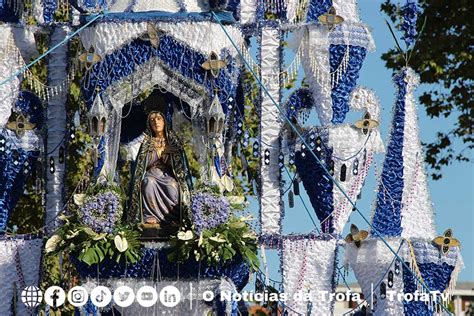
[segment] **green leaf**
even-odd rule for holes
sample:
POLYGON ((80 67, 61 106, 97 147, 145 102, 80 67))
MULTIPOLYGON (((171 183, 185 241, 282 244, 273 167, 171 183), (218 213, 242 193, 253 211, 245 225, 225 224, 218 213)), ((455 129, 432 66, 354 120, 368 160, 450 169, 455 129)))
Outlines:
POLYGON ((96 264, 99 262, 99 258, 96 252, 93 248, 89 248, 83 254, 81 260, 90 266, 91 265, 96 264))
POLYGON ((99 259, 99 262, 102 262, 104 260, 105 256, 105 254, 99 245, 97 245, 92 249, 94 249, 99 259))

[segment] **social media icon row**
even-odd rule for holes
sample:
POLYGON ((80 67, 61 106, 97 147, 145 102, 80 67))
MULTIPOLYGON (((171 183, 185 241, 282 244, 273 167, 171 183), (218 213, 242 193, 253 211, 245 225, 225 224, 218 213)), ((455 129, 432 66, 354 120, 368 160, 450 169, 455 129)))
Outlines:
MULTIPOLYGON (((98 307, 104 307, 111 303, 113 297, 115 304, 121 307, 129 307, 134 303, 135 299, 142 307, 150 307, 156 304, 159 298, 161 303, 167 307, 175 307, 181 300, 181 293, 175 286, 167 286, 160 290, 159 297, 155 288, 148 286, 142 286, 135 295, 133 289, 127 286, 120 286, 114 291, 113 295, 108 287, 102 286, 97 286, 91 291, 90 296, 91 302, 98 307)), ((51 286, 45 291, 44 298, 45 303, 54 308, 60 307, 64 304, 67 297, 69 303, 75 307, 80 307, 86 304, 89 298, 89 293, 83 286, 76 286, 70 289, 66 295, 65 291, 59 286, 51 286)), ((42 291, 35 286, 29 286, 22 291, 21 298, 25 305, 33 308, 39 306, 43 298, 42 291)))

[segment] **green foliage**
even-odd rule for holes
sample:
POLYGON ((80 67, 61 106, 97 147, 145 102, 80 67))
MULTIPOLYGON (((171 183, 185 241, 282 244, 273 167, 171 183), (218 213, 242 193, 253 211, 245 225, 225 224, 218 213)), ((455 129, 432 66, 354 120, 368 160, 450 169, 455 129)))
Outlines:
POLYGON ((258 139, 259 127, 258 112, 257 114, 255 103, 259 98, 260 90, 258 84, 253 76, 248 70, 244 70, 242 74, 243 83, 251 86, 250 93, 246 93, 244 96, 244 119, 243 126, 249 133, 250 137, 248 146, 244 147, 239 144, 232 147, 233 158, 231 164, 234 177, 235 188, 233 193, 237 195, 254 196, 256 192, 253 191, 252 181, 256 181, 258 177, 259 158, 253 157, 252 150, 252 144, 258 139), (244 168, 241 157, 245 156, 248 164, 247 168, 244 168), (237 151, 240 145, 240 153, 237 151))
POLYGON ((15 208, 9 221, 9 231, 21 234, 25 234, 39 231, 43 226, 44 220, 44 213, 43 211, 44 207, 42 195, 36 191, 36 177, 29 176, 25 185, 24 192, 22 196, 19 200, 15 208))
MULTIPOLYGON (((43 256, 42 279, 40 286, 41 289, 46 289, 52 286, 59 286, 66 290, 74 287, 77 283, 76 271, 74 265, 70 262, 68 253, 54 256, 50 255, 43 256), (60 264, 61 260, 63 264, 60 264)), ((60 311, 61 315, 74 315, 74 308, 71 304, 66 304, 60 307, 60 311)), ((39 310, 44 310, 47 306, 47 304, 43 302, 40 306, 39 310)))
POLYGON ((210 265, 218 265, 230 260, 240 254, 253 270, 258 270, 259 262, 257 255, 257 238, 246 222, 247 218, 243 217, 239 218, 232 216, 229 221, 214 228, 209 230, 204 230, 199 236, 190 228, 184 228, 177 233, 177 235, 171 237, 171 246, 173 250, 168 257, 170 261, 184 262, 193 256, 196 261, 205 261, 210 265))
POLYGON ((124 225, 118 225, 114 228, 114 232, 110 234, 104 233, 97 233, 82 223, 76 214, 69 216, 62 216, 61 218, 65 223, 46 243, 45 249, 47 254, 56 255, 60 253, 65 253, 74 255, 79 260, 89 265, 97 264, 108 258, 112 259, 119 263, 122 260, 132 263, 136 262, 140 257, 140 251, 139 253, 140 244, 138 240, 139 234, 135 227, 124 225))
MULTIPOLYGON (((72 134, 68 139, 66 162, 67 167, 66 180, 65 178, 68 195, 70 195, 83 178, 89 176, 92 172, 93 160, 89 150, 92 140, 87 131, 86 107, 82 99, 80 86, 84 73, 78 62, 77 57, 71 60, 70 68, 74 68, 76 73, 74 79, 70 84, 67 102, 67 113, 68 121, 71 122, 76 112, 80 114, 80 126, 75 129, 72 134)), ((81 45, 79 39, 75 39, 70 41, 69 52, 71 56, 77 56, 81 50, 81 45)))
MULTIPOLYGON (((474 88, 472 60, 473 62, 472 28, 473 28, 471 15, 474 9, 474 2, 469 0, 451 1, 427 0, 419 0, 420 8, 424 11, 418 20, 420 26, 426 18, 425 27, 411 53, 410 64, 420 75, 421 83, 428 84, 426 91, 421 96, 419 100, 424 107, 428 116, 432 118, 447 117, 455 117, 456 123, 447 131, 439 131, 434 142, 425 144, 426 154, 426 161, 431 168, 433 179, 438 179, 442 176, 441 172, 442 168, 455 162, 470 161, 470 150, 474 148, 473 128, 474 124, 474 104, 473 100, 474 88), (456 138, 462 143, 462 148, 456 148, 455 143, 456 138)), ((386 63, 387 68, 397 70, 406 65, 402 54, 394 48, 381 56, 386 63)), ((390 0, 385 0, 380 9, 387 14, 393 22, 399 25, 401 21, 400 8, 390 0)))

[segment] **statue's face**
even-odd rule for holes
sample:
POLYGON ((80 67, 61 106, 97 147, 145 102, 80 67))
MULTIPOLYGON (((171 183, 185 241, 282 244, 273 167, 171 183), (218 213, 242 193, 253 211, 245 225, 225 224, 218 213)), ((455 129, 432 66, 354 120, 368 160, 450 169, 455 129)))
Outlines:
POLYGON ((164 118, 161 114, 157 113, 152 113, 149 118, 150 127, 155 135, 164 131, 165 127, 165 122, 164 118))

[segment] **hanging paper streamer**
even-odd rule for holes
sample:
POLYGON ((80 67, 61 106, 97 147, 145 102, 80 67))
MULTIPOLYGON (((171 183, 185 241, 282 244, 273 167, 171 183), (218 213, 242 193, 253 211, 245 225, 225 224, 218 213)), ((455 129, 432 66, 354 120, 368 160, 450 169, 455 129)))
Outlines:
POLYGON ((39 278, 42 248, 43 244, 43 239, 31 239, 27 236, 15 236, 17 237, 0 238, 0 274, 1 278, 0 287, 0 315, 11 315, 11 303, 15 294, 17 299, 16 304, 17 315, 28 315, 30 314, 21 300, 21 291, 27 286, 35 286, 39 287, 39 278), (16 283, 17 292, 14 293, 13 283, 16 283))
POLYGON ((263 10, 265 14, 266 15, 270 14, 282 20, 285 20, 287 15, 287 5, 286 0, 264 0, 266 1, 262 1, 259 3, 263 6, 263 10))
POLYGON ((240 22, 243 24, 250 24, 255 22, 256 20, 257 6, 257 0, 241 0, 240 3, 240 22))
MULTIPOLYGON (((56 84, 49 83, 48 85, 44 83, 33 74, 29 68, 26 68, 22 73, 24 79, 28 82, 35 94, 39 96, 43 100, 48 101, 59 94, 67 90, 70 83, 74 80, 76 69, 74 62, 71 66, 70 71, 66 77, 63 81, 56 81, 56 84)), ((18 67, 15 71, 25 68, 27 65, 22 54, 15 44, 13 34, 8 37, 7 42, 7 51, 9 51, 11 55, 8 57, 12 57, 17 60, 18 67)))
MULTIPOLYGON (((6 25, 0 25, 0 75, 2 80, 6 79, 13 75, 20 66, 17 59, 11 57, 13 53, 12 49, 11 40, 13 37, 11 27, 6 25)), ((4 127, 10 116, 12 107, 18 94, 20 81, 18 77, 15 77, 1 86, 0 93, 0 127, 4 127)))
POLYGON ((0 7, 0 21, 4 22, 17 23, 19 20, 21 16, 22 6, 22 2, 19 0, 5 0, 1 2, 0 7))
POLYGON ((343 17, 345 24, 353 24, 360 23, 359 13, 359 9, 356 0, 349 0, 351 1, 343 0, 333 0, 333 6, 336 10, 337 14, 343 17))
POLYGON ((327 299, 322 299, 320 295, 321 291, 326 291, 332 294, 335 290, 335 270, 336 240, 319 240, 313 237, 305 238, 296 238, 288 237, 283 240, 282 254, 283 291, 289 298, 285 301, 286 311, 290 315, 332 315, 334 306, 334 301, 327 299), (309 302, 304 299, 305 295, 310 295, 311 310, 308 308, 309 302))
MULTIPOLYGON (((311 25, 296 35, 295 40, 296 44, 291 45, 296 52, 297 47, 302 47, 302 63, 310 89, 312 90, 319 119, 322 125, 342 123, 349 108, 349 96, 354 88, 367 51, 373 51, 375 47, 370 33, 365 25, 361 23, 345 22, 337 25, 329 32, 327 25, 311 25)), ((359 19, 355 17, 354 21, 359 19)))
POLYGON ((413 93, 419 81, 418 76, 409 68, 405 68, 393 78, 398 88, 390 138, 388 142, 386 157, 383 168, 377 196, 376 207, 373 217, 373 227, 381 234, 387 236, 401 236, 407 238, 435 238, 433 211, 426 181, 426 175, 424 167, 424 156, 420 142, 416 110, 413 93))
MULTIPOLYGON (((331 158, 334 162, 334 176, 351 200, 355 201, 360 193, 373 159, 374 154, 383 152, 383 144, 378 129, 373 129, 366 135, 360 130, 348 125, 342 125, 329 128, 329 140, 328 145, 333 149, 331 158)), ((334 189, 333 194, 334 212, 332 216, 334 225, 336 232, 341 233, 353 207, 352 205, 339 189, 334 189)))
POLYGON ((417 29, 417 25, 418 15, 422 13, 421 9, 418 7, 417 0, 406 0, 406 2, 402 8, 403 17, 403 21, 401 25, 401 29, 404 34, 402 38, 405 42, 408 47, 414 44, 418 34, 417 29))
POLYGON ((211 1, 195 0, 163 0, 159 1, 141 0, 135 0, 131 3, 125 0, 110 1, 102 0, 80 0, 77 1, 80 8, 89 12, 94 12, 101 9, 111 12, 134 12, 155 11, 159 11, 173 13, 183 13, 187 12, 191 13, 208 12, 211 10, 222 11, 224 10, 234 12, 236 11, 236 0, 222 1, 224 0, 209 2, 211 1))
MULTIPOLYGON (((260 149, 261 160, 260 169, 260 182, 261 186, 260 199, 260 219, 263 234, 277 234, 281 232, 282 209, 281 201, 280 182, 281 175, 278 164, 278 157, 280 153, 280 138, 279 136, 282 125, 280 118, 279 111, 267 94, 262 90, 261 114, 260 119, 260 141, 262 145, 260 149)), ((261 30, 261 71, 262 81, 273 100, 278 103, 280 102, 280 85, 278 80, 280 71, 280 32, 278 28, 266 27, 261 30)))

